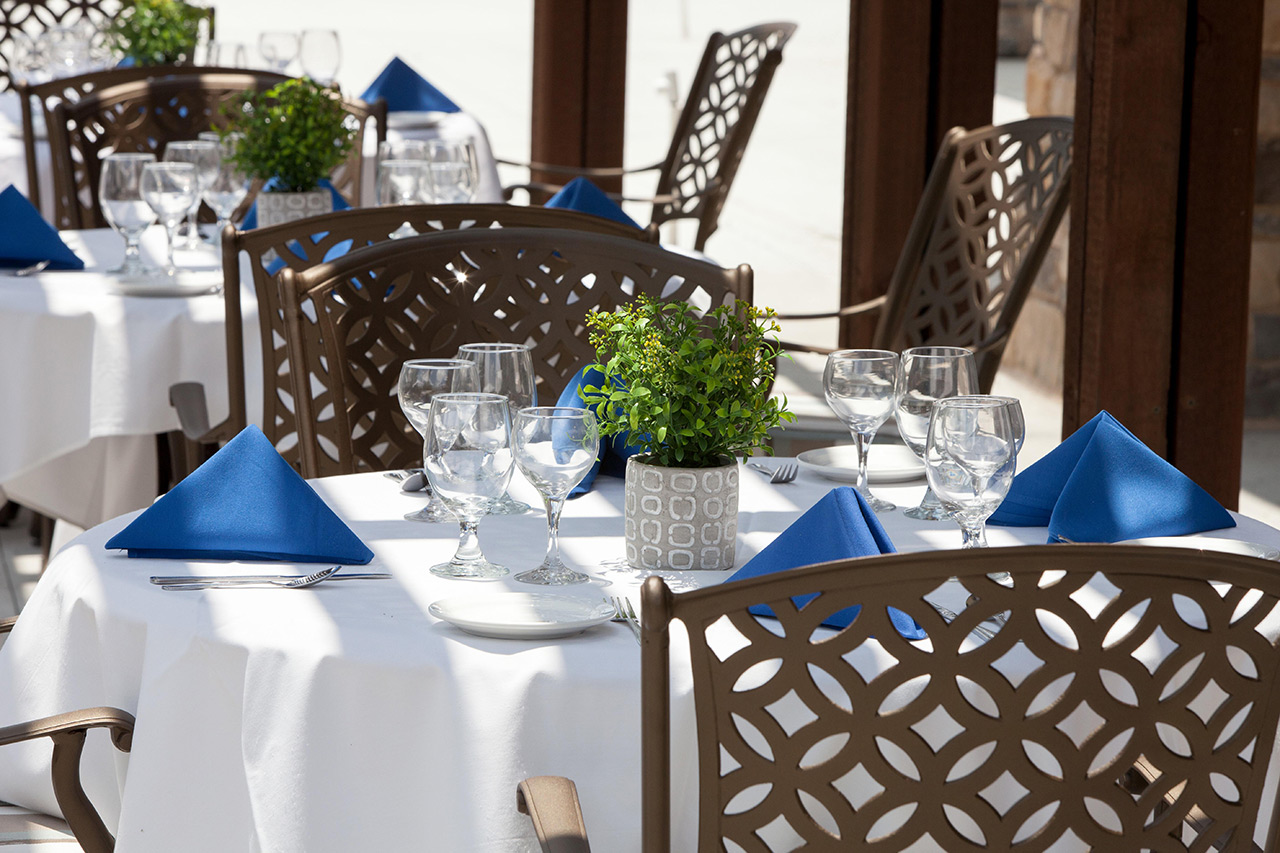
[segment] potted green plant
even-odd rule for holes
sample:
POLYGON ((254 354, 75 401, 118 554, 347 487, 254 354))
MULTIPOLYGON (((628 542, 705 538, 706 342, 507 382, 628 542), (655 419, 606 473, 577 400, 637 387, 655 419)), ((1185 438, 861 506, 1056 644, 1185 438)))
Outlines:
POLYGON ((329 212, 333 209, 332 194, 320 184, 349 154, 356 131, 336 93, 306 78, 286 80, 263 92, 245 92, 225 113, 228 123, 222 134, 241 133, 231 159, 247 176, 264 181, 264 188, 257 198, 258 226, 267 226, 329 212))
POLYGON ((661 303, 642 297, 612 313, 594 312, 586 319, 603 382, 583 388, 582 398, 597 411, 602 436, 629 434, 629 443, 641 450, 627 462, 624 533, 627 561, 636 568, 727 569, 734 565, 738 498, 738 456, 767 448, 768 430, 794 419, 784 400, 770 395, 779 348, 774 311, 739 301, 701 314, 685 301, 661 303))
POLYGON ((208 16, 208 10, 176 0, 131 0, 111 21, 106 30, 110 45, 134 65, 178 64, 192 60, 200 34, 200 22, 208 16))

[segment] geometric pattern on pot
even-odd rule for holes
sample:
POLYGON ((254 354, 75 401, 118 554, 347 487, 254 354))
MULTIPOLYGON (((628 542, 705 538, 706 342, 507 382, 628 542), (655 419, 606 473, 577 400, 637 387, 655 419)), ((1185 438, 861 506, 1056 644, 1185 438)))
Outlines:
POLYGON ((624 537, 626 561, 637 569, 726 570, 735 565, 739 474, 736 460, 720 467, 696 469, 656 466, 629 459, 626 472, 624 537))

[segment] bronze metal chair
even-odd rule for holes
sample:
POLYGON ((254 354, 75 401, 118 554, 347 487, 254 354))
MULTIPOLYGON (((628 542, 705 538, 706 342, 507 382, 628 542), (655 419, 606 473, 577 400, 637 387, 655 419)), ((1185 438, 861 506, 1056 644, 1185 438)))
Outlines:
POLYGON ((403 239, 354 251, 336 260, 301 272, 283 270, 280 281, 303 474, 308 477, 405 466, 421 456, 421 440, 400 411, 395 391, 401 362, 409 358, 453 356, 461 344, 478 341, 530 343, 541 398, 554 401, 581 367, 595 361, 583 320, 591 309, 610 310, 645 293, 656 299, 688 301, 702 308, 753 298, 750 267, 727 270, 634 239, 553 228, 470 229, 403 239))
MULTIPOLYGON (((1070 849, 1250 851, 1259 830, 1273 850, 1280 810, 1260 824, 1260 807, 1277 796, 1263 786, 1273 759, 1280 708, 1280 650, 1277 645, 1280 574, 1266 560, 1208 552, 1128 546, 1058 545, 906 554, 840 561, 673 595, 660 578, 649 577, 642 588, 643 849, 648 853, 670 850, 669 624, 679 620, 689 635, 698 753, 698 850, 1027 850, 1070 849), (979 597, 949 624, 927 599, 951 577, 979 597), (901 637, 888 617, 890 607, 910 615, 927 634, 924 640, 901 637), (855 604, 862 609, 844 631, 820 627, 824 619, 855 604), (970 631, 995 613, 1007 619, 988 640, 970 631), (1011 586, 991 578, 995 572, 1010 572, 1011 586)), ((585 851, 562 785, 555 803, 536 802, 549 782, 537 778, 520 796, 567 846, 543 848, 585 851)))
POLYGON ((8 0, 0 5, 0 93, 13 87, 13 81, 10 71, 15 34, 22 33, 33 38, 53 27, 73 26, 82 20, 88 20, 97 29, 103 28, 121 8, 121 0, 8 0))
MULTIPOLYGON (((880 312, 869 347, 898 351, 915 346, 965 346, 976 352, 981 390, 989 393, 1014 324, 1029 293, 1068 204, 1073 120, 1050 116, 972 130, 953 128, 945 137, 885 295, 832 312, 779 314, 786 334, 789 323, 803 320, 845 318, 880 312)), ((786 349, 826 354, 830 349, 784 341, 786 349)))
MULTIPOLYGON (((534 172, 593 177, 616 177, 651 171, 659 172, 654 198, 632 198, 614 195, 614 199, 653 202, 652 223, 657 224, 679 219, 695 219, 699 222, 694 248, 700 251, 717 227, 718 219, 785 46, 797 27, 794 23, 779 22, 759 25, 728 34, 715 32, 710 37, 683 108, 666 159, 642 168, 580 168, 499 160, 500 164, 526 166, 534 172)), ((550 192, 560 189, 558 184, 534 181, 505 189, 508 199, 515 189, 550 192)))
MULTIPOLYGON (((194 138, 199 132, 217 128, 226 122, 220 110, 248 89, 265 90, 276 82, 273 76, 241 72, 185 75, 139 80, 93 91, 73 102, 64 100, 55 105, 49 127, 55 189, 55 221, 59 228, 106 227, 97 198, 97 184, 104 150, 152 152, 159 157, 168 141, 194 138)), ((373 106, 360 101, 344 100, 344 105, 358 129, 352 151, 346 163, 335 172, 335 185, 358 203, 364 135, 370 117, 375 121, 379 142, 385 135, 385 101, 373 106)))

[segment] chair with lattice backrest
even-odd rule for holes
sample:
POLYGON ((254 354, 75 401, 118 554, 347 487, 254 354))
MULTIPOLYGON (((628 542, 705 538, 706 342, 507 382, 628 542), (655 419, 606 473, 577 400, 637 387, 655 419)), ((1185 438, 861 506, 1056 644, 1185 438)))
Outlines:
MULTIPOLYGON (((989 392, 1013 328, 1068 205, 1073 120, 1051 116, 972 130, 953 128, 944 139, 885 295, 831 312, 778 315, 789 337, 795 321, 854 317, 880 312, 870 347, 898 351, 917 346, 965 346, 975 351, 983 393, 989 392)), ((828 354, 830 349, 786 341, 787 349, 828 354)))
POLYGON ((13 88, 14 80, 11 70, 17 37, 37 38, 47 30, 57 27, 73 27, 85 20, 97 30, 101 30, 111 21, 122 6, 121 0, 6 0, 0 4, 0 92, 13 88))
MULTIPOLYGON (((570 176, 613 177, 655 171, 659 174, 654 198, 613 197, 620 200, 653 202, 651 223, 660 225, 670 220, 691 219, 699 221, 694 248, 701 251, 718 224, 718 220, 786 44, 796 29, 795 23, 779 22, 758 25, 728 34, 712 33, 685 101, 665 160, 642 168, 580 168, 499 160, 505 164, 529 167, 532 171, 570 176)), ((550 192, 560 188, 557 184, 536 181, 506 188, 508 199, 515 189, 550 192)))
MULTIPOLYGON (((169 78, 185 78, 204 75, 249 75, 256 79, 252 88, 264 89, 288 79, 287 75, 269 71, 189 65, 119 67, 60 78, 37 84, 15 83, 14 88, 20 99, 28 182, 28 196, 34 204, 40 205, 40 171, 38 167, 38 143, 36 135, 36 109, 39 109, 44 124, 47 128, 55 121, 54 108, 59 103, 77 101, 90 93, 111 88, 122 84, 169 78)), ((73 227, 67 222, 61 222, 60 227, 73 227)), ((42 211, 48 216, 52 212, 42 211)))
MULTIPOLYGON (((905 554, 840 561, 673 595, 659 577, 649 577, 642 588, 643 848, 648 853, 693 847, 670 848, 672 770, 697 772, 697 850, 915 851, 1250 850, 1259 834, 1272 847, 1280 811, 1268 811, 1278 792, 1264 784, 1273 762, 1280 705, 1280 576, 1267 561, 1214 552, 1129 546, 1056 545, 905 554), (671 623, 678 621, 689 638, 698 769, 670 762, 670 658, 671 623), (912 616, 923 634, 909 639, 895 630, 891 608, 912 616), (841 610, 853 620, 841 631, 822 626, 841 610), (931 600, 961 611, 949 624, 931 600)), ((564 783, 544 792, 552 776, 523 786, 520 799, 549 834, 566 840, 578 834, 564 783), (554 803, 537 802, 543 792, 561 795, 554 803)))
MULTIPOLYGON (((106 227, 96 195, 102 157, 111 152, 151 152, 160 157, 168 141, 192 139, 199 133, 226 125, 223 109, 234 103, 245 90, 263 91, 273 86, 275 74, 266 78, 250 71, 146 79, 99 89, 74 101, 61 101, 54 106, 50 130, 50 145, 53 161, 55 221, 60 228, 106 227)), ((357 132, 349 159, 335 173, 335 185, 353 194, 350 198, 359 200, 363 137, 371 117, 375 122, 379 141, 385 135, 385 101, 375 105, 344 99, 343 104, 357 132)))
POLYGON ((753 298, 750 267, 725 270, 636 239, 561 228, 509 228, 469 229, 411 237, 358 250, 302 272, 284 269, 280 281, 303 474, 309 477, 406 466, 421 456, 421 440, 400 411, 395 392, 401 363, 407 358, 452 357, 460 345, 471 342, 527 343, 531 346, 539 397, 554 401, 580 369, 596 360, 584 324, 588 311, 609 311, 642 295, 664 300, 684 300, 701 309, 753 298), (307 330, 309 311, 315 313, 319 343, 307 330), (330 395, 322 401, 314 391, 325 387, 330 395))

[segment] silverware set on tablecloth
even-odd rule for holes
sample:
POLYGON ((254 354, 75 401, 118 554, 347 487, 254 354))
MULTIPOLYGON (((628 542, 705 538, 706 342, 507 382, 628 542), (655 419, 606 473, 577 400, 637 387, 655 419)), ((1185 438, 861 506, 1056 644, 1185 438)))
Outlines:
POLYGON ((354 580, 385 579, 393 576, 388 572, 362 572, 338 573, 342 566, 333 566, 307 575, 262 574, 257 575, 151 576, 150 581, 166 590, 182 591, 187 590, 250 588, 274 588, 297 589, 309 588, 327 580, 354 580))

